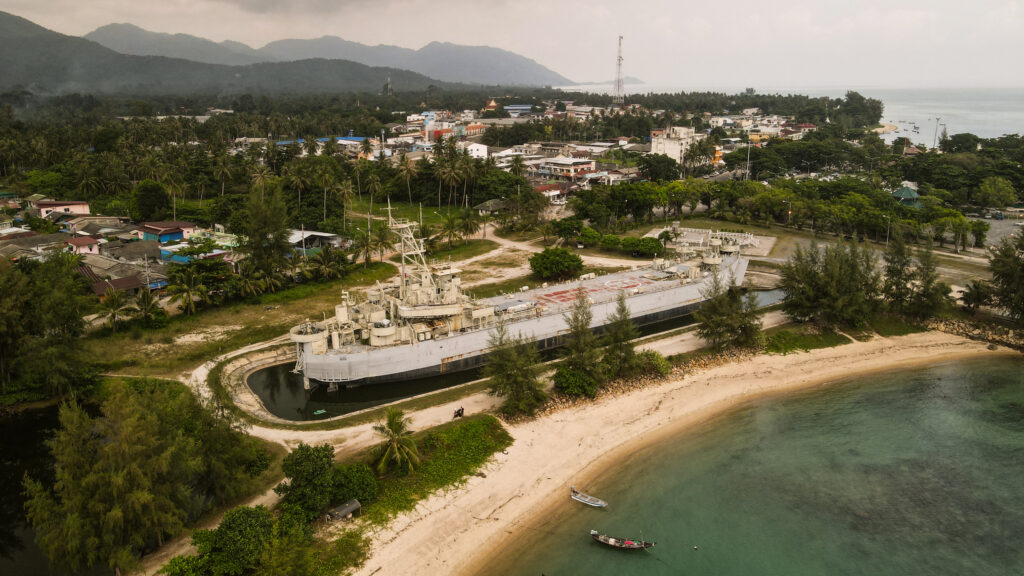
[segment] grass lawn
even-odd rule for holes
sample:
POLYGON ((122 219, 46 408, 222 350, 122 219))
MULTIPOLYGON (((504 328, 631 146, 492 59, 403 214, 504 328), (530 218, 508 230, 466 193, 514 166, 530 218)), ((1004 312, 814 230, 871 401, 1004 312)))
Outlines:
POLYGON ((173 317, 166 327, 156 329, 128 328, 112 334, 102 330, 83 339, 82 346, 97 362, 103 371, 129 375, 142 375, 173 378, 203 362, 228 351, 283 335, 292 326, 308 318, 318 318, 331 311, 340 300, 342 290, 372 285, 394 275, 397 269, 390 263, 374 263, 367 267, 356 265, 345 278, 329 282, 304 284, 254 299, 207 309, 191 317, 182 315, 173 317))
MULTIPOLYGON (((447 260, 456 261, 463 260, 487 253, 499 247, 497 243, 491 240, 476 238, 454 243, 450 250, 446 242, 442 242, 438 244, 438 249, 432 252, 426 254, 428 261, 433 260, 437 260, 442 261, 447 260)), ((396 263, 401 263, 401 255, 394 255, 389 260, 396 263)))
POLYGON ((910 334, 923 332, 927 330, 924 326, 898 317, 886 315, 881 315, 871 320, 870 327, 880 336, 885 337, 900 336, 910 334))
MULTIPOLYGON (((391 197, 391 213, 394 218, 403 218, 420 223, 420 204, 416 203, 411 204, 406 200, 399 199, 404 196, 404 189, 400 195, 391 197)), ((427 225, 435 226, 443 222, 446 209, 438 210, 436 205, 422 204, 422 222, 427 225)), ((365 225, 365 215, 371 211, 371 204, 369 195, 364 192, 361 198, 354 198, 348 207, 349 213, 355 212, 363 215, 362 220, 365 225)), ((373 201, 372 206, 372 216, 386 219, 388 215, 387 202, 373 201)), ((358 220, 357 216, 352 216, 349 221, 358 220)))
POLYGON ((786 354, 797 351, 807 351, 816 349, 833 347, 851 343, 851 338, 831 330, 814 332, 808 326, 785 325, 770 329, 765 331, 766 339, 766 352, 774 354, 786 354))

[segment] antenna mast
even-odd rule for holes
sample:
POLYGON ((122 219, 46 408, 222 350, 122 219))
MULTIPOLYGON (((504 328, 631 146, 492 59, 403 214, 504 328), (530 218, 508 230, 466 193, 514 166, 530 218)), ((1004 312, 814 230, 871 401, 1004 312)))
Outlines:
POLYGON ((623 36, 618 36, 618 47, 617 66, 614 93, 613 100, 613 104, 620 106, 624 105, 624 84, 622 74, 622 64, 623 60, 622 53, 622 44, 623 36))

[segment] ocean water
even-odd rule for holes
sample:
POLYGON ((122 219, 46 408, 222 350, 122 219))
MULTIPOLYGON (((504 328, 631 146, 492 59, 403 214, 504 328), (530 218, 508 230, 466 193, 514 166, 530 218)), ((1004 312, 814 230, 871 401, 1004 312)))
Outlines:
MULTIPOLYGON (((1024 134, 1024 88, 967 88, 899 89, 852 86, 848 88, 794 87, 755 87, 762 93, 801 94, 842 98, 848 90, 854 90, 865 96, 881 100, 884 104, 883 121, 900 126, 901 132, 884 137, 890 142, 898 136, 906 136, 915 143, 931 146, 945 125, 948 134, 971 133, 984 138, 997 137, 1006 134, 1024 134)), ((706 90, 733 93, 742 91, 743 87, 713 87, 643 84, 627 84, 624 88, 628 94, 657 93, 706 90)), ((610 83, 563 87, 567 90, 611 93, 614 89, 610 83)))
POLYGON ((1024 575, 1024 359, 948 363, 918 370, 871 376, 816 391, 760 401, 735 410, 677 438, 650 447, 632 456, 584 489, 610 502, 606 510, 591 509, 566 499, 550 516, 507 537, 505 552, 487 571, 494 574, 531 575, 605 574, 626 575, 928 575, 1024 575), (590 529, 618 536, 654 540, 658 545, 649 552, 623 552, 590 541, 590 529))

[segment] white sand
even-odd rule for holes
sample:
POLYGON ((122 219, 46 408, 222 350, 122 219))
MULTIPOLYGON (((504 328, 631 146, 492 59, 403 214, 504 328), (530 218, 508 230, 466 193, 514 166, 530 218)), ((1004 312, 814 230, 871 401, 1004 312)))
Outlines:
POLYGON ((743 363, 721 366, 678 380, 508 427, 515 443, 485 468, 486 477, 472 477, 464 487, 425 499, 415 510, 398 517, 390 526, 373 535, 373 554, 358 574, 379 576, 417 574, 474 574, 488 571, 487 561, 552 506, 564 504, 570 484, 585 485, 627 452, 667 437, 725 410, 761 396, 802 389, 876 371, 918 366, 971 356, 1017 354, 1009 350, 988 351, 985 344, 935 332, 892 338, 878 338, 834 348, 781 356, 761 355, 743 363))

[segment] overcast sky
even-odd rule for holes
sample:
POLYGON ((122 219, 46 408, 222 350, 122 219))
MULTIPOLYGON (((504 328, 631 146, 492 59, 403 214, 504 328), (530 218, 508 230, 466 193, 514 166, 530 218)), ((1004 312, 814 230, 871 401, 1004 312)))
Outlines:
POLYGON ((237 40, 258 48, 273 40, 331 35, 369 44, 391 44, 415 49, 433 40, 472 45, 489 45, 520 53, 576 81, 607 81, 614 77, 617 35, 623 34, 624 74, 642 79, 652 87, 780 90, 805 88, 986 87, 1024 86, 1021 58, 1024 53, 1024 0, 736 0, 725 2, 677 0, 2 0, 0 8, 67 35, 82 35, 104 24, 127 22, 152 31, 190 34, 216 40, 237 40))

